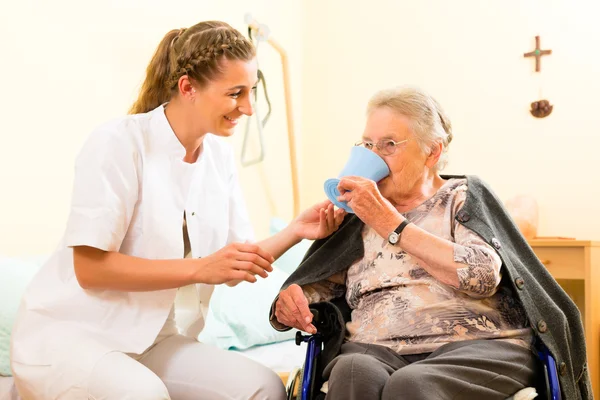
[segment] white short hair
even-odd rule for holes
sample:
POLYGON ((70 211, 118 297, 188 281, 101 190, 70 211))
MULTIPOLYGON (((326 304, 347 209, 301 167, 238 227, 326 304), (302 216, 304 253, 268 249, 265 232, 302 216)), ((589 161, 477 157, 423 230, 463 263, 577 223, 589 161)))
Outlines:
POLYGON ((412 132, 420 147, 425 154, 430 154, 433 146, 438 143, 442 143, 442 153, 437 163, 434 167, 434 171, 440 171, 448 164, 447 148, 453 137, 451 123, 438 102, 431 96, 420 89, 413 87, 398 87, 379 91, 369 100, 367 111, 370 115, 373 110, 386 107, 410 119, 412 132))

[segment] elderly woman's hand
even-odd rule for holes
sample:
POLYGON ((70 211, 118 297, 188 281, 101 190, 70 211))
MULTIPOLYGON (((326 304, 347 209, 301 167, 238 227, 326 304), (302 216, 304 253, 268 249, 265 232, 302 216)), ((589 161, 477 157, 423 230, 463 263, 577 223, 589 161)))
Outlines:
POLYGON ((380 192, 375 182, 366 178, 355 176, 349 176, 341 179, 338 185, 338 189, 341 195, 338 198, 339 201, 345 201, 362 221, 373 228, 382 235, 386 235, 398 226, 398 221, 402 218, 392 205, 380 192))
POLYGON ((299 329, 312 334, 316 333, 316 327, 311 324, 313 316, 310 311, 308 302, 300 286, 296 284, 293 284, 280 292, 275 307, 275 314, 277 321, 287 326, 299 329))

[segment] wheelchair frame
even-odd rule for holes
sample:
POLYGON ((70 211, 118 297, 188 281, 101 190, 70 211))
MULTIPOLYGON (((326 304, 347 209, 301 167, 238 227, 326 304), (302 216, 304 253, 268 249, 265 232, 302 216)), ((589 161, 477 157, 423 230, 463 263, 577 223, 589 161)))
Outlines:
MULTIPOLYGON (((321 388, 315 388, 316 381, 317 363, 323 348, 324 338, 322 334, 318 333, 311 335, 304 335, 300 332, 296 332, 296 344, 300 346, 303 342, 307 342, 307 349, 303 368, 299 370, 297 376, 290 376, 291 381, 288 384, 288 400, 312 400, 314 395, 321 388)), ((545 395, 545 400, 562 400, 557 368, 555 359, 547 348, 542 342, 538 340, 536 345, 538 356, 541 362, 543 368, 544 378, 542 387, 537 387, 538 395, 545 395)), ((319 315, 317 310, 311 309, 315 318, 317 320, 319 315)))

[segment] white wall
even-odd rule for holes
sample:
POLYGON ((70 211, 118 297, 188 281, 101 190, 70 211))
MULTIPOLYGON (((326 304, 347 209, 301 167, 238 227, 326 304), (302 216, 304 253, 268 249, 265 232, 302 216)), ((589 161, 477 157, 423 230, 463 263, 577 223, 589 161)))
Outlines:
MULTIPOLYGON (((55 248, 64 230, 70 202, 74 159, 84 140, 93 128, 104 121, 124 114, 136 97, 146 66, 160 39, 170 29, 190 26, 202 20, 215 19, 223 20, 246 33, 244 17, 248 11, 259 21, 268 25, 274 37, 287 48, 292 65, 294 97, 298 121, 300 117, 300 63, 302 37, 299 33, 302 13, 300 3, 285 3, 274 0, 235 1, 179 0, 128 0, 94 1, 58 0, 50 2, 40 0, 2 1, 0 19, 0 75, 2 79, 2 94, 0 104, 0 254, 14 255, 48 253, 55 248)), ((265 133, 269 145, 265 162, 259 166, 241 169, 240 175, 258 237, 266 236, 270 216, 291 217, 291 190, 287 153, 277 149, 287 148, 284 102, 280 61, 277 54, 262 43, 259 47, 259 64, 266 74, 274 109, 265 133), (275 208, 268 205, 274 201, 264 193, 272 193, 280 205, 275 208)), ((241 126, 232 141, 240 155, 243 130, 241 126)))
MULTIPOLYGON (((596 152, 600 145, 600 129, 596 120, 597 95, 600 91, 600 27, 595 20, 600 11, 598 0, 510 0, 505 2, 424 0, 418 1, 376 0, 350 3, 341 0, 290 2, 271 0, 193 1, 139 0, 88 1, 0 0, 0 75, 3 79, 0 107, 0 254, 48 253, 55 247, 64 229, 69 206, 74 158, 87 134, 100 122, 124 114, 136 95, 147 63, 159 40, 171 28, 190 26, 200 20, 222 19, 243 30, 245 12, 250 12, 269 26, 274 37, 287 48, 292 66, 293 99, 299 141, 302 206, 324 199, 323 180, 336 175, 363 129, 365 103, 376 90, 398 84, 417 84, 432 92, 443 104, 452 118, 455 134, 448 173, 467 173, 481 175, 504 200, 520 192, 535 195, 541 207, 540 234, 600 239, 600 182, 596 152), (542 48, 552 48, 554 54, 542 60, 542 75, 533 73, 533 62, 521 56, 533 48, 536 33, 542 36, 542 48), (547 96, 555 106, 552 116, 538 121, 528 114, 529 102, 547 96)), ((259 46, 259 64, 266 73, 275 111, 265 132, 268 145, 265 163, 239 171, 251 214, 259 237, 266 236, 271 215, 291 219, 292 203, 281 71, 278 55, 265 44, 259 46)), ((244 127, 240 127, 232 141, 239 155, 244 127)))
POLYGON ((304 204, 323 198, 323 181, 336 175, 343 165, 353 143, 360 138, 365 120, 364 111, 368 98, 378 89, 405 84, 418 85, 431 92, 445 107, 454 125, 454 140, 451 145, 448 173, 477 174, 487 181, 503 200, 522 193, 534 195, 540 206, 540 235, 600 239, 600 188, 598 102, 600 90, 600 26, 596 20, 600 12, 598 0, 512 0, 501 2, 466 0, 432 0, 412 1, 378 0, 350 3, 342 0, 308 1, 304 23, 303 104, 304 204), (542 59, 542 74, 535 74, 533 61, 522 56, 534 48, 534 35, 541 35, 541 48, 552 48, 553 54, 542 59), (530 103, 541 97, 548 98, 555 106, 553 113, 545 119, 535 119, 528 112, 530 103), (539 93, 539 82, 543 80, 543 92, 539 93))

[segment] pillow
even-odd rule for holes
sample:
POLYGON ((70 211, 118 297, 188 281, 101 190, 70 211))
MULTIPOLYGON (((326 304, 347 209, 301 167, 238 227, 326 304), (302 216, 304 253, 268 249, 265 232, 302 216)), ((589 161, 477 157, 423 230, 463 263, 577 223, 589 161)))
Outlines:
MULTIPOLYGON (((290 274, 298 267, 306 252, 312 244, 312 241, 306 240, 302 240, 301 242, 291 248, 279 258, 273 263, 282 270, 290 274)), ((270 232, 272 235, 277 233, 284 229, 288 224, 284 221, 277 218, 272 218, 270 226, 270 232)))
POLYGON ((0 364, 0 375, 7 376, 11 376, 9 352, 11 332, 20 303, 21 298, 27 286, 33 277, 37 272, 46 257, 24 259, 3 257, 0 256, 0 364))
POLYGON ((198 336, 200 342, 214 345, 222 349, 233 349, 242 350, 254 346, 279 342, 295 338, 296 329, 284 332, 276 331, 270 324, 268 316, 271 305, 284 281, 288 278, 289 274, 275 266, 273 270, 266 279, 259 277, 257 283, 242 282, 233 288, 223 284, 216 286, 212 295, 204 328, 198 336))

